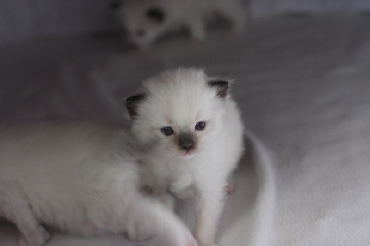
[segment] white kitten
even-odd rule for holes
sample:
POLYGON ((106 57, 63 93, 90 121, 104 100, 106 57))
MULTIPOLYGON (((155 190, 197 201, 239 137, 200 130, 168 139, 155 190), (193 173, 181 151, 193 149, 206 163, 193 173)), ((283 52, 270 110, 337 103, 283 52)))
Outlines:
POLYGON ((138 191, 138 172, 135 156, 137 151, 131 137, 123 130, 115 126, 92 123, 53 123, 41 122, 24 125, 0 125, 0 216, 16 224, 22 235, 19 241, 19 245, 29 245, 36 246, 43 245, 50 236, 40 224, 45 224, 75 234, 86 236, 94 236, 109 232, 127 234, 129 238, 136 240, 158 235, 165 238, 169 246, 196 246, 197 244, 186 227, 166 208, 161 204, 143 196, 138 191))
POLYGON ((175 31, 182 28, 187 28, 193 40, 200 41, 205 38, 205 30, 208 22, 218 14, 230 21, 233 27, 234 33, 241 33, 244 29, 246 20, 244 11, 239 0, 147 0, 128 0, 124 1, 120 0, 112 5, 117 19, 121 24, 129 32, 129 40, 140 48, 145 49, 154 41, 168 32, 175 31))
POLYGON ((144 93, 126 99, 126 105, 133 121, 132 129, 138 140, 145 145, 152 146, 153 150, 148 152, 143 158, 144 171, 142 181, 144 185, 163 192, 168 191, 178 198, 195 197, 195 203, 197 214, 197 220, 195 232, 196 238, 201 246, 215 246, 215 234, 218 220, 222 211, 224 195, 228 177, 236 167, 243 150, 243 128, 238 108, 228 92, 229 82, 214 78, 209 78, 202 70, 188 69, 179 69, 174 71, 166 72, 144 82, 144 93))

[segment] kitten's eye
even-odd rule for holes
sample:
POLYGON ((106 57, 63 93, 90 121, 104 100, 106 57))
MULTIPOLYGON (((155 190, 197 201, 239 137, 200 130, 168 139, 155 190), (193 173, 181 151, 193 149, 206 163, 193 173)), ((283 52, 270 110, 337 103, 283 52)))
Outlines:
POLYGON ((196 130, 200 130, 199 131, 204 129, 206 125, 206 122, 205 121, 201 121, 197 123, 195 127, 196 130))
POLYGON ((172 128, 168 126, 164 127, 160 129, 162 133, 166 135, 167 136, 172 135, 174 132, 172 128))

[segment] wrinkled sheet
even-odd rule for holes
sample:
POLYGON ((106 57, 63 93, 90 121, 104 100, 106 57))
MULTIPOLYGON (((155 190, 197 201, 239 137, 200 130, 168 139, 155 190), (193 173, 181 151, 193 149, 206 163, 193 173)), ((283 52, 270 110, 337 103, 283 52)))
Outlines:
MULTIPOLYGON (((245 125, 246 153, 237 172, 237 190, 227 198, 216 238, 220 246, 239 245, 243 246, 256 245, 267 246, 370 245, 370 21, 370 17, 365 15, 323 15, 325 16, 278 17, 250 22, 247 32, 243 36, 231 39, 223 32, 210 35, 206 42, 194 45, 181 37, 172 37, 159 43, 146 56, 128 52, 118 37, 64 38, 8 45, 0 48, 0 121, 25 121, 43 119, 86 119, 118 122, 129 125, 121 99, 133 94, 142 80, 164 70, 181 66, 204 67, 208 73, 235 79, 231 92, 241 108, 245 125)), ((161 245, 154 241, 132 244, 119 235, 111 235, 103 238, 85 239, 74 237, 55 231, 48 246, 71 245, 125 245, 161 245)), ((0 225, 0 245, 16 245, 17 230, 10 224, 3 221, 0 225)))

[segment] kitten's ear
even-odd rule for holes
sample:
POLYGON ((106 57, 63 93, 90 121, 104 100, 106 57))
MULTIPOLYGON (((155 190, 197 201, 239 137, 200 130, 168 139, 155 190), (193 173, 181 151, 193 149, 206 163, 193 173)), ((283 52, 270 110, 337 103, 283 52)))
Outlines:
POLYGON ((229 82, 225 80, 212 80, 208 82, 208 85, 212 88, 216 89, 217 95, 219 98, 224 99, 225 99, 228 93, 229 82))
POLYGON ((138 114, 137 110, 138 108, 139 103, 143 101, 147 96, 146 94, 137 94, 139 95, 132 96, 125 99, 125 105, 128 111, 129 115, 131 119, 135 119, 135 118, 138 114))
POLYGON ((146 16, 152 21, 158 24, 163 22, 164 21, 166 17, 165 13, 161 8, 157 7, 150 7, 146 12, 146 16))

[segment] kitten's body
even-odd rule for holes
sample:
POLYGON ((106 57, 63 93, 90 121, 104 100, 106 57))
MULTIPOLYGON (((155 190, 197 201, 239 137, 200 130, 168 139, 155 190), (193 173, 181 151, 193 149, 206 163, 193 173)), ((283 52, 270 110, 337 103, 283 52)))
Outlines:
POLYGON ((42 245, 48 240, 49 235, 40 224, 45 224, 75 234, 86 236, 95 236, 109 232, 126 234, 133 239, 143 239, 156 234, 167 238, 168 245, 190 246, 196 244, 185 227, 177 219, 174 215, 159 203, 144 197, 138 191, 138 172, 135 145, 128 133, 117 127, 104 124, 88 123, 53 123, 41 122, 23 125, 0 125, 0 216, 16 224, 22 234, 19 245, 28 245, 37 246, 42 245))
POLYGON ((239 0, 189 0, 185 1, 181 0, 129 0, 115 5, 115 14, 117 19, 128 32, 130 41, 144 50, 154 41, 168 32, 175 31, 184 28, 188 29, 193 40, 200 41, 204 39, 206 35, 206 29, 207 25, 216 15, 220 15, 231 22, 234 33, 239 33, 243 31, 246 21, 245 14, 239 0))
POLYGON ((155 148, 144 156, 142 185, 153 187, 163 192, 169 191, 179 198, 194 197, 197 213, 196 238, 201 246, 215 246, 215 235, 217 223, 223 207, 224 188, 227 184, 227 179, 235 168, 243 150, 242 135, 243 128, 240 117, 240 113, 236 105, 227 92, 228 85, 226 81, 209 78, 202 71, 190 69, 180 69, 176 71, 164 73, 144 83, 145 93, 128 100, 127 105, 133 119, 133 131, 144 144, 151 144, 155 148), (206 123, 204 129, 199 125, 202 121, 206 123), (166 126, 172 128, 172 133, 168 130, 166 126), (195 127, 202 130, 193 129, 195 127))

